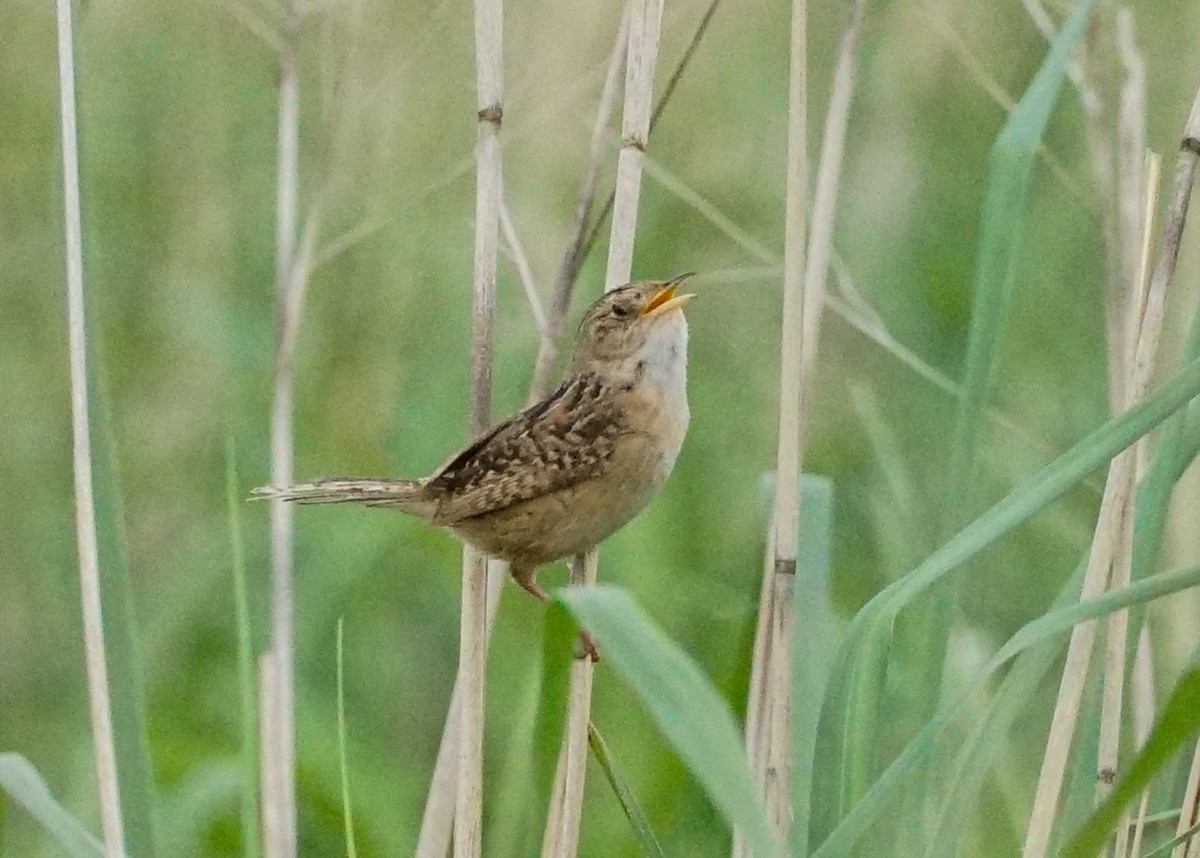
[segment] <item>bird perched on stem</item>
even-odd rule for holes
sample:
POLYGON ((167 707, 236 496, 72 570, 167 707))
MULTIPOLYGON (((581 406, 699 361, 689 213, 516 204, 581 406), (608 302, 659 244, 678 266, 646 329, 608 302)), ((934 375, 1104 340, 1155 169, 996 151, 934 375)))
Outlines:
POLYGON ((425 479, 334 478, 288 487, 264 487, 254 490, 258 497, 308 504, 353 503, 400 510, 447 529, 488 556, 509 562, 514 581, 543 602, 549 598, 535 579, 539 567, 593 548, 644 509, 671 472, 690 421, 686 389, 687 325, 682 308, 693 295, 676 293, 687 274, 664 281, 638 281, 607 292, 585 312, 569 372, 560 386, 546 398, 488 430, 425 479))

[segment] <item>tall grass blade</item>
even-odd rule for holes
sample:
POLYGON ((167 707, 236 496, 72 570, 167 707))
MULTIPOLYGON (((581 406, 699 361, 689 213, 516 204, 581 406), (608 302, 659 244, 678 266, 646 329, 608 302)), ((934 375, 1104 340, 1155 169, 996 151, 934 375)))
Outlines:
POLYGON ((643 855, 647 858, 666 858, 664 853, 635 794, 618 767, 601 735, 593 724, 589 724, 588 733, 589 744, 596 761, 601 767, 627 819, 630 823, 643 855))
POLYGON ((228 436, 226 446, 226 485, 230 540, 233 597, 236 623, 241 737, 239 768, 241 805, 240 816, 243 855, 247 858, 260 858, 262 847, 259 815, 258 716, 258 699, 256 689, 255 655, 253 647, 241 513, 243 494, 238 476, 236 450, 233 438, 228 436))
POLYGON ((600 586, 561 589, 556 596, 594 637, 605 657, 627 681, 730 826, 737 828, 760 858, 777 855, 780 846, 773 838, 732 713, 721 696, 692 659, 649 620, 627 593, 613 586, 600 586))
POLYGON ((15 753, 1 753, 0 758, 0 789, 34 818, 54 841, 65 849, 72 858, 103 858, 105 852, 102 843, 86 831, 80 823, 55 800, 41 776, 23 756, 15 753))
POLYGON ((856 844, 910 783, 910 777, 932 752, 942 732, 953 719, 962 714, 973 697, 985 688, 998 671, 1020 654, 1064 634, 1080 623, 1200 585, 1200 564, 1156 576, 1121 589, 1109 591, 1092 600, 1074 603, 1050 612, 1023 626, 989 661, 975 676, 970 686, 956 699, 944 701, 935 715, 875 782, 864 797, 813 854, 815 858, 856 855, 856 844))
MULTIPOLYGON (((842 643, 827 694, 818 749, 818 765, 836 765, 840 771, 852 750, 844 744, 859 713, 854 705, 860 695, 870 695, 881 680, 890 645, 892 624, 901 610, 972 557, 1064 495, 1073 486, 1179 409, 1200 392, 1200 362, 1193 362, 1133 408, 1103 424, 958 533, 920 565, 873 597, 853 620, 842 643)), ((851 804, 845 803, 835 818, 841 817, 851 804)), ((845 783, 852 775, 842 774, 845 783)), ((829 832, 817 831, 819 837, 829 832)))
POLYGON ((822 701, 837 642, 837 621, 830 590, 830 546, 832 535, 832 484, 827 478, 803 474, 800 479, 799 528, 804 537, 798 547, 795 604, 796 615, 792 685, 793 779, 791 788, 793 820, 789 837, 794 858, 807 855, 810 823, 810 808, 815 776, 815 754, 822 701))
POLYGON ((1091 858, 1100 851, 1118 823, 1122 811, 1139 796, 1142 790, 1161 769, 1169 763, 1179 749, 1195 739, 1200 727, 1200 667, 1192 667, 1180 680, 1173 691, 1147 743, 1128 770, 1128 774, 1117 784, 1108 800, 1101 805, 1061 852, 1063 858, 1091 858))
MULTIPOLYGON (((949 480, 939 530, 940 542, 964 525, 974 508, 971 490, 980 440, 989 422, 987 406, 995 386, 1024 237, 1034 165, 1047 126, 1076 46, 1083 36, 1096 5, 1095 0, 1081 0, 1053 42, 1042 65, 1009 117, 991 150, 987 170, 966 358, 950 452, 949 480)), ((937 595, 907 622, 926 633, 914 658, 914 681, 921 690, 928 689, 926 716, 932 711, 942 676, 954 600, 952 591, 937 595)))

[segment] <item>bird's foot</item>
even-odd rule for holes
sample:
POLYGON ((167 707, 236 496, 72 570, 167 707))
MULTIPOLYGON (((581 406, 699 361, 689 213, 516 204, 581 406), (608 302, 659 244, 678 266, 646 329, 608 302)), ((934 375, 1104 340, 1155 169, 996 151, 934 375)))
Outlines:
MULTIPOLYGON (((594 663, 600 660, 598 651, 592 638, 586 630, 582 630, 576 644, 575 651, 576 658, 588 658, 594 663)), ((521 575, 513 575, 514 582, 541 601, 548 602, 551 598, 538 584, 533 576, 521 575)))

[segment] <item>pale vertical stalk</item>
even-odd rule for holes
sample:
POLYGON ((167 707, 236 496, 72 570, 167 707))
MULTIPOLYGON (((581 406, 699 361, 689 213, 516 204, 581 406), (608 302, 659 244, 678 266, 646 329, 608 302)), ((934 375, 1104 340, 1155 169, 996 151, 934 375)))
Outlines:
POLYGON ((266 800, 266 796, 276 796, 287 787, 276 783, 281 771, 276 758, 277 750, 271 721, 275 716, 277 708, 276 696, 278 688, 275 674, 276 662, 273 653, 267 652, 258 658, 259 712, 259 746, 261 750, 260 775, 260 793, 263 797, 261 811, 264 854, 269 858, 274 854, 271 850, 280 848, 278 842, 282 825, 280 818, 280 802, 266 800))
MULTIPOLYGON (((791 709, 792 646, 794 635, 794 587, 799 536, 799 477, 802 467, 808 394, 818 348, 821 316, 832 249, 832 233, 858 45, 866 3, 854 2, 841 40, 826 123, 813 206, 812 234, 805 243, 805 208, 807 204, 806 103, 806 7, 800 0, 793 7, 789 112, 788 172, 785 222, 784 293, 776 493, 773 512, 774 547, 770 591, 760 607, 759 623, 768 627, 766 635, 755 640, 765 653, 765 667, 760 674, 767 685, 763 692, 751 687, 752 700, 759 698, 764 711, 748 722, 748 745, 755 774, 761 779, 768 812, 781 841, 786 838, 791 821, 790 787, 792 762, 791 709)), ((745 841, 735 836, 734 856, 748 855, 745 841)))
MULTIPOLYGON (((610 61, 593 131, 590 159, 580 194, 572 240, 557 277, 553 302, 545 321, 546 329, 540 343, 527 404, 532 404, 544 397, 548 391, 564 319, 569 307, 571 291, 578 266, 579 248, 586 233, 587 220, 594 200, 599 171, 605 150, 605 133, 615 105, 619 73, 624 60, 626 31, 628 15, 626 11, 610 61)), ((447 717, 424 812, 415 858, 443 858, 448 851, 453 823, 456 782, 454 768, 457 764, 461 722, 461 680, 456 676, 447 717)), ((487 596, 488 635, 492 627, 507 574, 507 565, 492 560, 489 564, 487 596)))
MULTIPOLYGON (((650 129, 654 76, 660 38, 663 0, 632 0, 629 9, 628 39, 621 147, 618 157, 611 239, 605 279, 605 291, 615 289, 631 279, 642 165, 650 129)), ((573 665, 564 738, 562 788, 553 794, 548 818, 557 834, 550 833, 546 840, 551 849, 546 854, 555 858, 573 858, 577 853, 584 789, 593 667, 590 658, 584 657, 573 665)), ((594 584, 597 578, 598 550, 594 548, 572 560, 570 582, 573 586, 594 584)))
MULTIPOLYGON (((570 692, 563 746, 555 781, 555 791, 543 846, 543 858, 574 858, 578 853, 588 748, 587 739, 594 671, 591 659, 586 656, 575 660, 571 667, 570 692), (580 734, 585 738, 579 742, 580 734)), ((571 585, 595 584, 597 578, 598 552, 594 549, 572 559, 569 581, 571 585)))
MULTIPOLYGON (((763 712, 759 714, 759 730, 766 732, 765 741, 759 740, 753 748, 763 756, 752 765, 761 778, 768 817, 781 843, 786 841, 791 819, 790 790, 792 764, 792 737, 790 728, 792 647, 794 619, 794 585, 798 547, 799 474, 802 466, 804 347, 809 299, 805 292, 808 188, 807 145, 807 0, 795 0, 792 5, 787 156, 779 410, 775 492, 772 527, 775 541, 767 615, 758 620, 767 624, 763 712)), ((747 852, 745 843, 735 836, 735 854, 747 852)))
MULTIPOLYGON (((292 858, 298 849, 296 831, 294 686, 293 665, 294 641, 293 516, 291 507, 277 499, 271 505, 272 588, 271 603, 271 668, 261 675, 274 686, 262 696, 271 704, 263 721, 263 800, 264 847, 267 858, 292 858)), ((291 307, 296 307, 297 318, 301 296, 293 293, 296 254, 299 187, 299 87, 296 54, 299 13, 294 3, 286 11, 279 86, 276 245, 277 336, 274 392, 271 419, 271 484, 284 487, 293 483, 293 352, 295 337, 291 307)))
MULTIPOLYGON (((1117 773, 1124 693, 1128 631, 1128 610, 1120 610, 1108 615, 1105 639, 1105 653, 1097 763, 1096 800, 1099 804, 1110 795, 1117 773)), ((1129 192, 1139 192, 1145 188, 1142 212, 1136 224, 1142 234, 1124 235, 1122 244, 1134 243, 1140 246, 1140 260, 1128 284, 1128 297, 1124 300, 1126 333, 1121 340, 1126 349, 1119 362, 1126 379, 1118 388, 1132 395, 1132 373, 1135 362, 1134 346, 1142 321, 1141 312, 1148 299, 1147 270, 1154 208, 1157 200, 1158 171, 1156 158, 1144 166, 1145 181, 1135 183, 1123 182, 1129 192)), ((1110 576, 1110 590, 1126 586, 1131 582, 1133 541, 1133 514, 1131 501, 1127 501, 1110 576)), ((1131 498, 1143 474, 1145 438, 1139 440, 1131 451, 1134 461, 1128 493, 1131 498)), ((1120 858, 1126 851, 1129 827, 1127 811, 1122 817, 1114 841, 1114 854, 1120 858)), ((1133 157, 1145 157, 1141 147, 1134 147, 1133 157)), ((1122 217, 1122 229, 1135 225, 1122 217)), ((1134 406, 1134 401, 1121 402, 1122 409, 1134 406)))
POLYGON ((72 429, 72 455, 74 476, 76 533, 80 580, 85 659, 99 803, 106 858, 120 858, 124 853, 124 839, 104 638, 97 536, 93 490, 86 357, 86 336, 78 141, 73 43, 73 25, 70 0, 56 0, 64 211, 72 429))
POLYGON ((635 0, 631 3, 625 82, 625 93, 622 121, 622 139, 618 160, 610 244, 605 277, 605 290, 609 291, 629 281, 631 277, 643 160, 649 134, 653 95, 653 83, 660 38, 663 0, 635 0))
MULTIPOLYGON (((469 410, 469 434, 476 437, 488 429, 491 416, 492 335, 502 180, 499 135, 503 114, 502 46, 503 0, 476 0, 474 10, 477 98, 476 203, 469 410)), ((479 858, 482 854, 482 792, 488 585, 488 563, 483 555, 469 548, 463 550, 462 601, 458 678, 461 688, 458 775, 454 821, 454 853, 457 858, 479 858)))
MULTIPOLYGON (((1137 402, 1144 395, 1154 369, 1168 286, 1173 276, 1188 208, 1200 146, 1200 92, 1198 92, 1185 127, 1156 259, 1141 320, 1125 402, 1137 402)), ((1024 858, 1040 858, 1047 853, 1096 631, 1095 620, 1076 625, 1071 636, 1023 850, 1024 858)), ((1129 505, 1131 480, 1137 459, 1133 449, 1121 453, 1111 461, 1080 600, 1096 598, 1107 584, 1117 536, 1129 505)))

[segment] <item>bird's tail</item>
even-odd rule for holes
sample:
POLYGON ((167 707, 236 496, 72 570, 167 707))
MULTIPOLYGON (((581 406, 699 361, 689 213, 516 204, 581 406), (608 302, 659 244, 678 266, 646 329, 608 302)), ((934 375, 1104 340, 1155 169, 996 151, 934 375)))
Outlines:
POLYGON ((358 503, 369 506, 393 508, 425 518, 431 518, 437 503, 423 495, 424 483, 414 480, 371 478, 331 478, 284 488, 266 486, 253 489, 253 499, 275 499, 303 504, 358 503))

